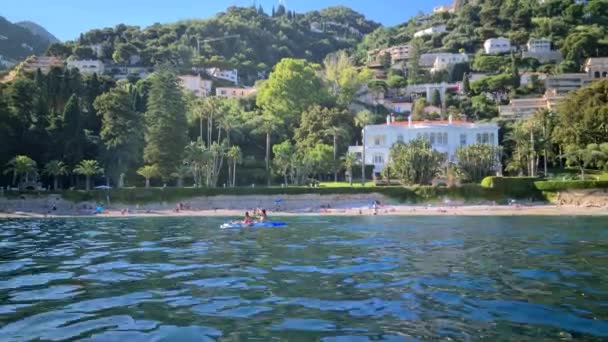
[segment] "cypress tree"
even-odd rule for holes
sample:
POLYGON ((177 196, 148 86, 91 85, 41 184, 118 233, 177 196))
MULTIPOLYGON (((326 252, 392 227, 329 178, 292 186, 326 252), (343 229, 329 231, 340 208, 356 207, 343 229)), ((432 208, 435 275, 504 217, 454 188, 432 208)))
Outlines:
POLYGON ((185 114, 186 109, 177 77, 166 67, 161 67, 159 71, 152 77, 147 106, 147 111, 145 115, 147 126, 145 137, 144 159, 147 164, 156 165, 163 179, 167 180, 175 169, 181 162, 184 149, 188 141, 187 135, 188 125, 185 114))
POLYGON ((511 57, 511 76, 514 88, 519 88, 520 84, 520 77, 518 68, 514 54, 512 52, 511 57))
POLYGON ((64 160, 68 165, 73 166, 83 159, 84 155, 84 148, 86 144, 86 137, 83 130, 80 106, 80 102, 78 98, 75 94, 72 94, 65 106, 62 117, 62 135, 64 144, 63 149, 64 160))
POLYGON ((431 101, 431 105, 438 107, 442 106, 441 105, 441 100, 440 93, 438 89, 434 89, 432 94, 431 101))
POLYGON ((274 17, 276 16, 276 13, 274 5, 272 8, 271 16, 274 17))
POLYGON ((468 96, 470 93, 470 82, 469 77, 467 73, 465 73, 463 77, 463 88, 462 90, 464 94, 468 96))

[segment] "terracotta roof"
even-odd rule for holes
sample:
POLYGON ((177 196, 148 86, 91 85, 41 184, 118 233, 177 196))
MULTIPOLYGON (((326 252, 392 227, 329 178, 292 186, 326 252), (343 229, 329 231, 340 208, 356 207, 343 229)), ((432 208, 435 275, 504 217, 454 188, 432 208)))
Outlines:
MULTIPOLYGON (((446 125, 450 124, 448 120, 426 120, 422 121, 412 121, 412 125, 446 125)), ((453 120, 451 124, 452 125, 461 125, 459 126, 468 125, 472 125, 475 123, 463 121, 453 120)), ((392 123, 391 124, 391 125, 402 126, 406 126, 410 125, 408 121, 396 121, 392 123)))

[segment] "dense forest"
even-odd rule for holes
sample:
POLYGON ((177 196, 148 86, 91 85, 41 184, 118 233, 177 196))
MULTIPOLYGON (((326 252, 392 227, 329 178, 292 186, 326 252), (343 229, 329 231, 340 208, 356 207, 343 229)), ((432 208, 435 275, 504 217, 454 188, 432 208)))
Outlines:
POLYGON ((354 48, 366 33, 368 34, 380 25, 368 20, 362 15, 346 7, 332 7, 317 11, 300 14, 288 10, 282 5, 267 14, 263 8, 243 7, 231 7, 209 19, 182 21, 166 25, 156 24, 143 29, 133 26, 121 25, 111 28, 93 30, 82 34, 77 41, 53 44, 46 54, 67 58, 71 54, 81 59, 96 58, 91 46, 100 45, 102 52, 100 58, 121 64, 134 56, 138 56, 137 64, 151 66, 168 62, 180 70, 189 70, 193 67, 208 67, 237 68, 245 84, 253 84, 259 75, 266 75, 281 58, 302 58, 314 62, 321 62, 327 54, 342 49, 354 48))

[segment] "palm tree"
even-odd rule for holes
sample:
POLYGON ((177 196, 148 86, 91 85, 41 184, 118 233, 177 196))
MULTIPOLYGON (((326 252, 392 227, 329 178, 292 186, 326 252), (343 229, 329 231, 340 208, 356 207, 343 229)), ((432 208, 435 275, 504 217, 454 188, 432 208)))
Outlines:
POLYGON ((357 127, 362 128, 373 123, 375 120, 374 114, 367 110, 364 110, 357 113, 354 118, 354 122, 357 127))
POLYGON ((269 110, 265 110, 260 114, 256 115, 251 121, 252 125, 255 127, 252 131, 252 133, 257 134, 266 134, 266 152, 265 156, 266 168, 267 180, 267 184, 269 187, 271 182, 270 173, 270 161, 271 139, 271 135, 280 130, 283 126, 283 122, 281 118, 273 113, 269 110))
POLYGON ((347 171, 349 175, 349 185, 351 185, 352 187, 353 181, 353 168, 357 162, 357 159, 354 153, 350 152, 349 151, 346 155, 341 158, 343 166, 344 166, 347 171))
POLYGON ((332 136, 333 142, 333 152, 334 174, 334 182, 338 182, 338 174, 337 153, 337 141, 338 137, 343 138, 348 137, 348 132, 344 128, 337 126, 333 126, 323 131, 327 135, 332 136))
POLYGON ((175 170, 171 175, 171 177, 175 178, 177 181, 177 187, 181 188, 183 185, 184 178, 185 178, 189 175, 191 171, 189 166, 187 164, 183 164, 179 166, 178 166, 175 170))
POLYGON ((543 153, 544 169, 544 174, 546 178, 548 171, 548 159, 551 154, 551 148, 553 143, 551 138, 554 125, 553 114, 549 110, 545 109, 541 109, 535 113, 532 119, 535 125, 540 129, 541 133, 541 139, 540 144, 542 148, 543 153))
POLYGON ((90 191, 90 180, 93 175, 104 173, 103 168, 101 168, 96 160, 83 160, 74 168, 73 172, 80 175, 84 175, 86 180, 86 191, 90 191))
POLYGON ((59 177, 67 174, 68 170, 67 166, 61 161, 56 160, 52 160, 45 164, 43 173, 49 176, 53 176, 53 188, 55 191, 58 190, 58 181, 59 177))
POLYGON ((202 139, 199 138, 196 142, 192 142, 186 146, 184 153, 185 153, 185 160, 189 167, 193 177, 194 181, 196 187, 202 187, 203 183, 203 174, 206 174, 206 185, 209 186, 211 179, 211 167, 210 163, 211 159, 211 152, 206 147, 202 139))
POLYGON ((7 163, 7 168, 3 173, 6 174, 13 173, 13 178, 12 183, 16 184, 18 178, 20 178, 23 174, 24 178, 22 182, 19 183, 25 183, 29 182, 29 176, 36 174, 37 165, 36 162, 27 156, 23 155, 17 155, 7 163))
POLYGON ((242 159, 242 153, 240 147, 235 145, 229 148, 226 154, 227 158, 231 161, 232 165, 229 164, 229 179, 231 179, 232 185, 232 187, 235 187, 236 183, 236 167, 237 163, 240 163, 242 159))
POLYGON ((225 144, 219 144, 214 142, 209 149, 211 156, 212 161, 211 170, 211 184, 214 188, 217 184, 219 178, 219 174, 222 168, 223 163, 223 159, 226 153, 225 144))
POLYGON ((155 165, 147 165, 137 170, 137 174, 145 178, 145 187, 148 188, 150 187, 150 179, 158 176, 159 175, 159 171, 157 166, 155 165))

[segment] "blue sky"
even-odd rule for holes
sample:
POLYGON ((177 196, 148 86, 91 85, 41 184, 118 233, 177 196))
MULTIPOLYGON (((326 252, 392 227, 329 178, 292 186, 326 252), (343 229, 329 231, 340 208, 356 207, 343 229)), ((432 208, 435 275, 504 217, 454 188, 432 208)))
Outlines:
MULTIPOLYGON (((111 0, 93 1, 71 0, 1 0, 0 15, 11 21, 31 20, 43 26, 61 40, 71 40, 77 38, 80 33, 94 28, 111 27, 121 23, 145 27, 156 22, 165 23, 188 18, 204 18, 209 17, 231 5, 251 5, 254 0, 111 0)), ((346 5, 385 25, 393 25, 403 22, 420 11, 429 12, 435 5, 452 2, 448 0, 306 0, 285 0, 286 6, 299 12, 303 12, 334 5, 346 5)), ((269 13, 272 6, 278 4, 278 0, 256 0, 269 13)))

